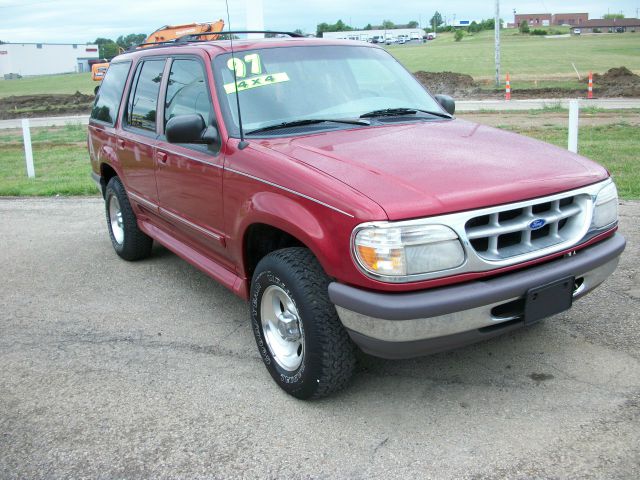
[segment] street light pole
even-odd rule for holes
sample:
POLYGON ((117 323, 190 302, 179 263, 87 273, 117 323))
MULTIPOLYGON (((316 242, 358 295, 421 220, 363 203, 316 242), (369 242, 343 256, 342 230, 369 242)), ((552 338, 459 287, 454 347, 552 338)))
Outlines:
POLYGON ((494 27, 495 49, 495 83, 498 88, 500 85, 500 13, 499 0, 496 0, 495 7, 495 23, 494 27))

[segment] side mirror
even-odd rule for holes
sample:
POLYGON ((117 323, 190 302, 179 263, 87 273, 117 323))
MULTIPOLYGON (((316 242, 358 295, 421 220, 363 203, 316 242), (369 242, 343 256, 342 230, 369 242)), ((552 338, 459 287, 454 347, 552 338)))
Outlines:
POLYGON ((171 118, 166 125, 165 131, 168 142, 172 143, 211 144, 217 143, 218 139, 218 132, 215 126, 206 127, 205 122, 200 114, 190 114, 188 115, 181 115, 171 118))
POLYGON ((435 95, 435 98, 438 102, 445 110, 445 111, 451 115, 454 115, 455 111, 455 102, 451 96, 445 95, 437 94, 439 95, 435 95))

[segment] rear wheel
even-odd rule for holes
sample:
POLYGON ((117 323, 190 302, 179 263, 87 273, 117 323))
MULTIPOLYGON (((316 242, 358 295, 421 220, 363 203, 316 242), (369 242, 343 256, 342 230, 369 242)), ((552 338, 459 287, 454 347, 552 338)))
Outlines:
POLYGON ((145 258, 150 255, 152 244, 152 239, 139 229, 135 215, 129 201, 122 183, 118 177, 113 177, 107 185, 105 192, 105 203, 107 224, 112 244, 117 254, 125 260, 133 261, 145 258))
POLYGON ((305 248, 287 248, 273 252, 262 259, 257 266, 252 281, 250 302, 252 327, 259 351, 267 369, 278 385, 289 394, 301 399, 318 398, 326 396, 345 387, 352 376, 355 366, 355 347, 337 316, 335 308, 328 298, 328 278, 311 252, 305 248))

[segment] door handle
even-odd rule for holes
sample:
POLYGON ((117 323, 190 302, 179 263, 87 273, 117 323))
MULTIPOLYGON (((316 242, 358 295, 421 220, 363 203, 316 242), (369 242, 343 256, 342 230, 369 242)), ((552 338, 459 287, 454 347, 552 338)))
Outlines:
POLYGON ((118 148, 123 149, 125 148, 125 141, 123 139, 119 138, 117 140, 117 144, 118 148))
POLYGON ((157 158, 160 163, 165 164, 167 163, 168 157, 167 153, 163 152, 157 152, 157 158))

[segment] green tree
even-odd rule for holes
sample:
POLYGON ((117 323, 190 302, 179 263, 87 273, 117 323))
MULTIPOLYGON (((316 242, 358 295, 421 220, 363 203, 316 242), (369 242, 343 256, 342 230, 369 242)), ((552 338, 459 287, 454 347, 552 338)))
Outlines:
POLYGON ((625 17, 626 16, 622 13, 612 13, 614 14, 609 13, 604 15, 603 14, 603 19, 613 20, 616 19, 624 19, 625 17))
POLYGON ((364 30, 372 30, 373 28, 373 27, 370 23, 368 24, 364 27, 364 30))
POLYGON ((454 40, 457 42, 461 41, 464 36, 465 36, 465 32, 463 30, 459 29, 457 31, 456 29, 454 36, 454 40))
POLYGON ((110 60, 119 54, 119 48, 117 44, 113 40, 105 38, 99 37, 93 43, 98 45, 99 53, 99 57, 105 59, 110 60))
POLYGON ((120 53, 120 49, 116 43, 112 42, 99 46, 99 54, 100 58, 104 58, 110 61, 112 59, 120 53))
POLYGON ((407 23, 406 27, 409 28, 417 28, 419 26, 418 22, 414 20, 407 23))
POLYGON ((489 18, 491 19, 483 20, 481 23, 482 30, 493 30, 495 27, 495 21, 493 18, 489 18))
POLYGON ((480 31, 481 31, 481 27, 476 21, 472 21, 468 28, 468 31, 471 33, 476 33, 480 31))
POLYGON ((524 20, 519 24, 518 28, 521 34, 526 34, 530 33, 530 29, 527 21, 525 20, 524 20))
POLYGON ((335 28, 336 29, 332 31, 348 31, 353 30, 353 28, 347 25, 341 20, 339 19, 334 26, 335 28))
POLYGON ((437 29, 443 22, 442 15, 437 11, 436 11, 430 21, 430 27, 437 30, 437 29))
POLYGON ((338 20, 335 24, 328 24, 325 22, 318 24, 316 34, 317 37, 322 37, 325 32, 331 32, 350 31, 354 29, 350 26, 345 24, 342 20, 338 20))
POLYGON ((320 38, 323 37, 323 33, 326 32, 330 31, 329 26, 326 22, 324 22, 317 25, 316 36, 320 38))
POLYGON ((297 29, 296 29, 292 32, 298 34, 303 35, 303 31, 299 28, 297 29))
POLYGON ((394 23, 395 22, 393 22, 389 20, 383 20, 382 24, 382 28, 385 29, 393 29, 396 27, 394 23))
POLYGON ((125 36, 119 36, 116 40, 117 45, 125 50, 142 43, 147 39, 147 35, 143 34, 129 34, 125 36))

